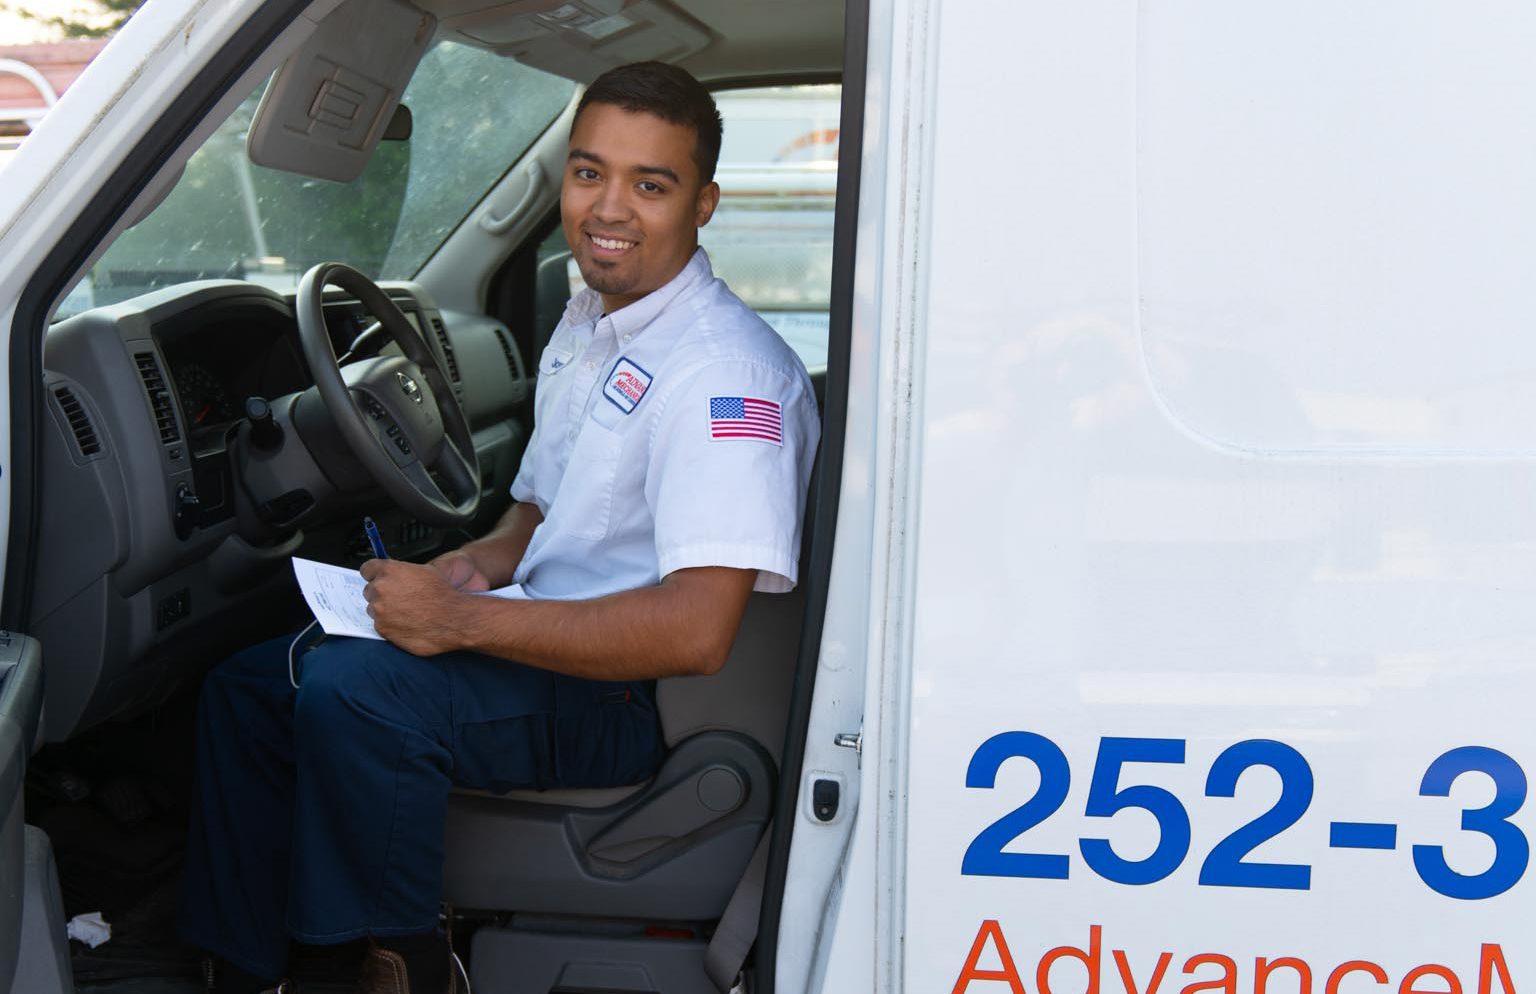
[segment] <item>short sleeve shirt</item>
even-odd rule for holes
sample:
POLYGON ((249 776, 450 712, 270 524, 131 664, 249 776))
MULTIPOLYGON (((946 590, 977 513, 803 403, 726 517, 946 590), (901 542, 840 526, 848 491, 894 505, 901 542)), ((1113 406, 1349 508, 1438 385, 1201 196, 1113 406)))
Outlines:
POLYGON ((511 491, 514 499, 535 504, 544 515, 513 578, 533 598, 584 599, 655 584, 671 572, 690 567, 722 566, 758 570, 757 590, 782 593, 795 586, 806 492, 819 433, 819 414, 807 372, 798 357, 772 329, 713 275, 702 248, 672 282, 613 314, 603 315, 600 296, 588 288, 573 298, 539 361, 534 431, 511 491))

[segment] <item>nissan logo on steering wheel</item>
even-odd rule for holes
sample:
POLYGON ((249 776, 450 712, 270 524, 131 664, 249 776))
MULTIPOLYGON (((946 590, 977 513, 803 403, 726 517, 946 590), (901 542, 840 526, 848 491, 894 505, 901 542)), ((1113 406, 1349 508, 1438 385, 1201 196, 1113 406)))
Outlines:
POLYGON ((414 379, 402 372, 397 372, 397 378, 403 393, 419 406, 423 401, 421 390, 414 379))

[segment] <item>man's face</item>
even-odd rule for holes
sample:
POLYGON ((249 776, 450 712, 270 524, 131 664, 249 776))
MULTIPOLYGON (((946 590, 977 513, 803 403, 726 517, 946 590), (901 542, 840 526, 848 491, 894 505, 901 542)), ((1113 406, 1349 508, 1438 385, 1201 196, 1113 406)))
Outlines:
POLYGON ((696 139, 693 130, 646 113, 633 113, 612 105, 592 104, 582 111, 573 128, 561 196, 563 230, 586 285, 600 294, 609 314, 668 283, 687 263, 697 246, 697 228, 708 222, 719 200, 719 187, 714 183, 704 184, 693 156, 696 139))

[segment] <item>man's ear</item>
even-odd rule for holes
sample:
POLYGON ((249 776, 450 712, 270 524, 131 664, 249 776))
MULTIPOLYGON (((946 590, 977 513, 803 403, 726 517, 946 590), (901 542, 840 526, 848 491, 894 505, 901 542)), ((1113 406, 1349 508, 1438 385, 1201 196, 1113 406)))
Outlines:
POLYGON ((719 203, 721 192, 718 183, 712 181, 701 189, 696 204, 696 227, 702 227, 708 224, 719 203))

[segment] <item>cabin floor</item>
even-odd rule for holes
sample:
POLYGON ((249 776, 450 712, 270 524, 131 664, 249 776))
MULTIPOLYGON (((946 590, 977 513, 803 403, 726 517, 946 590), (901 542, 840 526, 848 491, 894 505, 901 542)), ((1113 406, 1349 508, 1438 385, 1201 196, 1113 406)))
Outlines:
MULTIPOLYGON (((112 938, 95 949, 70 941, 71 968, 80 994, 198 994, 205 990, 200 952, 180 944, 175 933, 193 767, 196 686, 183 690, 148 713, 123 721, 109 721, 64 744, 44 747, 29 764, 26 792, 27 821, 48 832, 56 860, 66 918, 99 911, 112 928, 112 938)), ((337 947, 293 947, 292 972, 307 994, 351 991, 362 951, 361 942, 337 947)))

